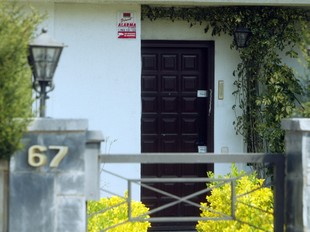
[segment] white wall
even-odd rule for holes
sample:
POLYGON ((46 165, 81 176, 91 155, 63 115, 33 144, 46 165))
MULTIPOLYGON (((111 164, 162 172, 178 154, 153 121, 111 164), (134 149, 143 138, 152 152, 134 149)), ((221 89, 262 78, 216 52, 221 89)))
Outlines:
POLYGON ((140 116, 141 112, 140 99, 140 25, 139 21, 140 15, 140 8, 136 6, 124 6, 73 4, 55 4, 55 37, 68 45, 65 49, 56 75, 56 88, 51 102, 50 115, 54 117, 73 117, 89 119, 90 129, 100 130, 109 138, 118 140, 111 148, 111 152, 140 152, 140 116), (117 13, 128 10, 135 11, 138 24, 138 39, 117 39, 117 13))
MULTIPOLYGON (((47 116, 55 118, 85 118, 89 120, 89 129, 102 131, 106 140, 102 145, 102 153, 140 153, 140 118, 141 114, 140 93, 140 72, 141 68, 140 55, 140 6, 134 5, 68 4, 54 3, 33 5, 43 12, 47 11, 48 17, 42 26, 47 27, 51 36, 67 45, 64 49, 55 76, 55 90, 49 94, 50 98, 47 102, 47 116), (134 12, 137 25, 137 39, 117 39, 117 26, 118 12, 129 11, 134 12)), ((140 178, 140 165, 125 165, 125 167, 105 165, 107 169, 121 171, 119 174, 129 178, 140 178)), ((102 185, 111 189, 116 189, 118 194, 122 195, 128 186, 110 177, 103 180, 102 185)), ((135 198, 139 197, 139 188, 136 188, 135 198)))

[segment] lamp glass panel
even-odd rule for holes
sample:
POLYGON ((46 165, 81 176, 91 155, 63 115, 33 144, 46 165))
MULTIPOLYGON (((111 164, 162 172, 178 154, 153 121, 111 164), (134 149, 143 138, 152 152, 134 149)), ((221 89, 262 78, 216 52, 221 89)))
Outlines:
POLYGON ((236 32, 235 34, 236 42, 238 47, 245 47, 247 42, 248 37, 248 33, 246 32, 236 32))
POLYGON ((53 77, 55 70, 57 66, 62 49, 62 47, 33 47, 32 49, 34 70, 35 76, 37 80, 46 81, 51 81, 53 77))

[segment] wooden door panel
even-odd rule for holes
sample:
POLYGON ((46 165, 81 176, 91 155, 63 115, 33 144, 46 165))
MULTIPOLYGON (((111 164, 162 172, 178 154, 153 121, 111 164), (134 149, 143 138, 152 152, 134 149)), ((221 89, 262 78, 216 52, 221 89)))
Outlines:
POLYGON ((162 135, 178 135, 179 131, 179 121, 178 123, 179 118, 178 117, 173 115, 169 115, 162 118, 161 122, 162 130, 161 128, 162 135))
POLYGON ((164 93, 168 92, 169 93, 177 93, 178 91, 178 80, 176 75, 163 75, 161 78, 161 91, 164 93))
POLYGON ((157 77, 154 75, 149 75, 145 76, 142 76, 141 82, 142 86, 142 90, 143 89, 148 92, 152 92, 156 93, 157 89, 158 89, 157 84, 157 77))
POLYGON ((198 76, 192 75, 182 75, 181 78, 182 78, 181 83, 182 84, 181 87, 182 87, 181 91, 185 93, 186 92, 195 92, 198 88, 198 76))
POLYGON ((142 69, 145 71, 156 71, 158 66, 158 58, 157 54, 144 54, 142 57, 142 69))
POLYGON ((142 119, 141 123, 142 129, 145 132, 143 133, 150 134, 157 134, 158 132, 158 118, 155 116, 152 115, 147 117, 147 116, 142 119))
POLYGON ((196 152, 197 148, 197 136, 195 135, 182 135, 181 139, 181 143, 180 150, 176 152, 193 152, 195 150, 196 152))
POLYGON ((155 96, 144 96, 146 97, 142 97, 142 104, 143 112, 146 113, 157 113, 158 109, 158 98, 155 96))
POLYGON ((186 115, 182 118, 181 123, 182 132, 185 134, 195 134, 197 132, 198 128, 198 116, 196 115, 186 115))
POLYGON ((166 152, 175 152, 176 148, 180 146, 179 139, 178 135, 162 135, 161 137, 160 146, 161 144, 160 149, 166 150, 164 151, 166 152))
POLYGON ((181 102, 181 107, 182 107, 181 109, 183 114, 188 113, 192 113, 197 115, 197 109, 198 111, 197 104, 197 97, 195 96, 184 96, 186 97, 182 97, 181 102))
MULTIPOLYGON (((188 46, 168 46, 164 43, 153 44, 148 46, 148 42, 142 42, 142 64, 141 87, 142 114, 141 121, 141 146, 142 152, 198 152, 197 146, 203 144, 212 143, 212 138, 207 138, 207 134, 213 131, 213 124, 208 125, 207 112, 209 98, 197 98, 197 90, 205 90, 213 88, 210 84, 213 80, 212 72, 208 69, 213 65, 205 62, 210 59, 206 56, 211 53, 213 44, 209 46, 193 46, 194 42, 188 46)), ((141 167, 141 176, 146 178, 163 177, 205 177, 210 167, 206 165, 178 164, 143 164, 141 167)), ((193 193, 205 188, 206 183, 154 183, 150 185, 169 193, 182 197, 193 193)), ((199 209, 192 206, 186 203, 180 203, 154 214, 153 217, 174 216, 199 216, 199 209)), ((176 200, 169 197, 145 188, 141 188, 141 200, 152 209, 176 200)), ((181 229, 194 229, 194 223, 183 223, 177 228, 174 223, 153 223, 151 231, 160 231, 164 229, 171 231, 177 231, 181 229)), ((205 200, 205 193, 203 195, 190 199, 196 203, 205 200)))
POLYGON ((143 135, 141 138, 141 150, 143 150, 145 152, 158 152, 158 143, 159 145, 158 136, 156 135, 143 135))
POLYGON ((181 55, 182 64, 182 68, 181 66, 182 71, 199 71, 198 65, 199 63, 199 55, 195 54, 190 55, 184 54, 181 55))
POLYGON ((161 65, 162 71, 177 71, 178 63, 178 54, 167 54, 163 53, 162 55, 161 53, 161 65))
POLYGON ((161 113, 171 113, 178 112, 179 108, 178 106, 178 102, 179 98, 176 96, 163 96, 162 98, 161 96, 161 100, 160 104, 161 108, 161 113))

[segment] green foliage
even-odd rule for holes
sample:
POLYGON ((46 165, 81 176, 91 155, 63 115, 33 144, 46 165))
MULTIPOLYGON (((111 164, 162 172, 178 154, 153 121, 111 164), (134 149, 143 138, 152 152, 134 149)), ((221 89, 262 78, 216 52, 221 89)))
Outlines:
MULTIPOLYGON (((238 232, 269 231, 273 231, 273 194, 271 189, 266 187, 262 187, 264 180, 257 178, 255 173, 251 175, 247 175, 242 171, 239 172, 235 166, 232 166, 231 173, 223 177, 226 178, 236 178, 236 192, 235 215, 235 220, 217 220, 199 221, 195 228, 200 232, 208 231, 221 232, 232 232, 230 231, 238 232)), ((231 215, 231 186, 230 182, 221 185, 220 182, 214 182, 207 185, 211 188, 211 195, 206 196, 207 203, 201 203, 201 217, 205 217, 218 218, 222 215, 231 215)), ((208 173, 210 178, 214 178, 214 173, 208 173)), ((218 178, 222 178, 220 175, 218 178)))
POLYGON ((161 18, 167 18, 173 20, 187 20, 192 27, 196 24, 205 24, 205 33, 211 30, 211 34, 219 36, 223 33, 232 36, 236 27, 241 25, 250 29, 252 33, 248 48, 238 49, 232 39, 231 48, 237 48, 240 54, 241 62, 233 73, 236 79, 234 83, 236 90, 232 93, 236 98, 236 103, 233 107, 236 113, 236 120, 234 124, 237 133, 242 135, 247 145, 247 152, 283 152, 283 132, 280 127, 281 119, 290 116, 296 107, 296 99, 302 92, 302 87, 295 75, 293 69, 282 63, 282 55, 294 59, 301 56, 300 47, 305 54, 306 41, 310 42, 310 9, 279 7, 255 6, 217 7, 198 7, 190 8, 158 7, 142 6, 142 17, 154 20, 161 18))
MULTIPOLYGON (((138 222, 128 222, 128 208, 127 199, 128 197, 126 193, 124 198, 116 196, 112 196, 111 198, 102 198, 98 201, 89 201, 87 206, 88 222, 88 232, 94 232, 105 231, 106 229, 110 232, 122 232, 126 231, 135 232, 146 232, 149 227, 152 227, 148 221, 138 222)), ((150 217, 147 214, 149 209, 143 204, 140 202, 131 201, 131 205, 132 213, 131 211, 132 218, 137 218, 145 220, 150 217)))
POLYGON ((302 107, 297 108, 293 113, 293 116, 297 117, 310 118, 310 101, 306 102, 305 102, 302 107))
POLYGON ((31 79, 31 72, 27 62, 28 49, 28 45, 36 26, 39 22, 41 18, 37 12, 30 11, 26 14, 23 8, 18 7, 13 4, 6 1, 0 1, 0 58, 0 159, 9 159, 12 154, 20 147, 20 141, 26 129, 32 114, 31 106, 32 102, 31 79))
POLYGON ((291 58, 297 58, 298 54, 298 47, 302 44, 304 37, 303 32, 308 31, 309 12, 301 10, 294 10, 283 8, 272 8, 269 13, 266 9, 260 11, 260 14, 248 20, 246 25, 251 29, 253 34, 248 47, 244 49, 239 50, 242 63, 239 64, 235 73, 236 79, 235 83, 236 89, 234 94, 238 100, 235 107, 241 109, 242 115, 237 118, 235 125, 237 132, 244 136, 247 146, 249 152, 284 152, 284 133, 281 129, 281 119, 289 117, 298 104, 297 97, 302 94, 302 87, 298 79, 295 75, 294 70, 282 62, 281 53, 291 58))
POLYGON ((304 54, 304 56, 300 58, 300 63, 302 63, 303 64, 305 76, 302 79, 304 88, 305 86, 305 94, 300 107, 297 107, 293 112, 292 116, 295 117, 303 117, 310 118, 310 51, 307 50, 310 49, 310 30, 304 32, 304 39, 301 48, 304 54))

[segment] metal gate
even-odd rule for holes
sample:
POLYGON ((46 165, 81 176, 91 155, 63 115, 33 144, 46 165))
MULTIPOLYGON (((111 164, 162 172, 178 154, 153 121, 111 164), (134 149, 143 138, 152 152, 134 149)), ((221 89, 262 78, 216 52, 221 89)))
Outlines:
MULTIPOLYGON (((127 204, 127 212, 128 220, 118 224, 123 224, 128 222, 132 222, 148 220, 150 222, 177 222, 192 221, 192 222, 208 220, 237 220, 250 226, 260 231, 267 231, 252 224, 250 224, 244 219, 236 217, 236 205, 239 196, 236 193, 236 182, 239 178, 162 178, 130 179, 103 169, 103 179, 106 174, 112 175, 126 181, 128 185, 128 197, 120 204, 127 204), (226 215, 218 213, 219 217, 175 217, 171 216, 167 217, 152 217, 152 214, 181 203, 185 203, 197 207, 201 209, 201 205, 190 200, 200 194, 209 194, 212 189, 207 187, 199 192, 194 192, 182 197, 176 195, 151 186, 152 184, 166 182, 172 183, 189 182, 212 182, 216 181, 219 186, 229 183, 231 187, 230 199, 231 209, 230 214, 226 215), (173 200, 168 203, 152 209, 147 213, 151 217, 147 219, 142 215, 135 217, 131 214, 132 188, 133 183, 156 193, 161 194, 173 200)), ((100 155, 99 159, 101 163, 120 163, 124 164, 126 163, 167 164, 172 163, 189 164, 226 163, 262 164, 270 170, 272 170, 272 178, 262 186, 272 188, 274 196, 274 208, 273 212, 274 222, 274 231, 280 232, 283 231, 284 221, 284 163, 285 159, 283 154, 263 154, 259 153, 239 154, 214 154, 208 153, 204 154, 190 153, 164 153, 164 155, 159 153, 142 153, 144 154, 126 155, 128 154, 112 155, 100 155)), ((109 228, 105 228, 104 231, 107 231, 119 225, 117 224, 109 228)), ((112 193, 107 189, 102 188, 102 191, 112 193)), ((252 174, 248 172, 244 175, 252 174)), ((255 206, 248 205, 250 208, 255 206)))

